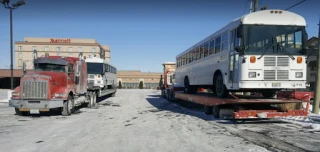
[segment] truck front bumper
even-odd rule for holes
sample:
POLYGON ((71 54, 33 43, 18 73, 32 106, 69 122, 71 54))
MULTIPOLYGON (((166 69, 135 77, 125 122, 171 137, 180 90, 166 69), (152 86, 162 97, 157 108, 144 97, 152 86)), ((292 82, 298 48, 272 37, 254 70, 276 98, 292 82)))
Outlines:
POLYGON ((19 100, 12 99, 14 100, 9 100, 9 106, 21 109, 27 109, 25 110, 32 109, 43 109, 43 111, 47 111, 49 109, 58 108, 63 107, 63 100, 25 100, 17 99, 19 100))

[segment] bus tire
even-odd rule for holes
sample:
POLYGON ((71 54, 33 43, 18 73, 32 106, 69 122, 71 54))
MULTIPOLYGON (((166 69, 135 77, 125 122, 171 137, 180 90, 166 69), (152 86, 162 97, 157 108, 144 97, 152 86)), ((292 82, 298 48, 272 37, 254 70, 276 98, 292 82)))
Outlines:
POLYGON ((71 115, 72 112, 74 107, 73 99, 71 95, 69 95, 67 100, 65 101, 64 101, 62 110, 61 114, 64 116, 68 116, 71 115))
POLYGON ((185 87, 184 88, 184 92, 189 94, 193 94, 196 93, 197 90, 196 87, 190 85, 188 77, 186 77, 184 81, 184 85, 185 87))
POLYGON ((219 98, 223 98, 227 97, 229 92, 223 82, 223 79, 221 74, 218 74, 216 78, 215 79, 215 84, 214 86, 216 94, 219 98))

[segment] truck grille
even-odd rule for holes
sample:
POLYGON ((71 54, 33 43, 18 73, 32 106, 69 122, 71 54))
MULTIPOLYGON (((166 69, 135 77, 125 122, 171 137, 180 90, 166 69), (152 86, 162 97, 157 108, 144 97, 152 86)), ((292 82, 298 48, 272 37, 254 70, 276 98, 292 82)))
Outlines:
POLYGON ((23 81, 22 86, 22 98, 25 99, 46 99, 48 95, 48 82, 46 81, 23 81))
MULTIPOLYGON (((267 68, 274 67, 288 67, 289 69, 289 57, 265 57, 264 60, 264 67, 269 67, 267 68)), ((264 70, 264 79, 267 80, 289 80, 289 70, 264 70)))

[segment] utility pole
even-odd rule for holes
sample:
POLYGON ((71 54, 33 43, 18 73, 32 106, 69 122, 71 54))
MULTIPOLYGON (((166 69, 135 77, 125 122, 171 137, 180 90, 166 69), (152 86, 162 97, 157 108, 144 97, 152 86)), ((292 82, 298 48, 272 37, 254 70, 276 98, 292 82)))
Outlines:
POLYGON ((253 0, 254 5, 254 9, 253 12, 256 12, 258 9, 258 0, 253 0))
POLYGON ((313 103, 313 107, 312 112, 316 114, 319 114, 320 93, 320 87, 319 89, 320 85, 320 58, 319 54, 320 50, 320 19, 319 17, 319 22, 318 27, 319 25, 318 34, 318 44, 317 61, 317 71, 316 84, 315 95, 313 103))

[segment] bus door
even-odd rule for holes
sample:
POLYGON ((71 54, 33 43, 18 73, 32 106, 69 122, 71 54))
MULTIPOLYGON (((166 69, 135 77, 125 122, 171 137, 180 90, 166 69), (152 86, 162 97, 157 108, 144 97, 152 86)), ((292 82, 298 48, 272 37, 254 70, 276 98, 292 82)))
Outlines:
POLYGON ((229 57, 229 84, 231 84, 230 88, 238 87, 233 85, 236 83, 238 83, 238 75, 239 71, 238 73, 239 67, 239 56, 238 52, 237 52, 233 50, 233 51, 230 52, 229 57))

